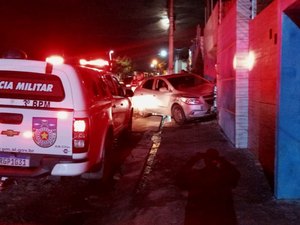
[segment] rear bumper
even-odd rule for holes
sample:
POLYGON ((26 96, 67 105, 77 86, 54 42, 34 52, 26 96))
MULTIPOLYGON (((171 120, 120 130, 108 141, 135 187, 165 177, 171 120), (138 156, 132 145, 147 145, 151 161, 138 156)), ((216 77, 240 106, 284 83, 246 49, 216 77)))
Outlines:
POLYGON ((88 168, 89 164, 86 160, 85 162, 75 163, 60 163, 55 165, 51 172, 51 175, 56 176, 75 176, 83 174, 83 173, 88 171, 89 167, 88 168))
POLYGON ((49 156, 45 157, 41 156, 32 156, 32 161, 30 167, 20 167, 0 166, 0 176, 13 177, 34 177, 46 175, 61 176, 77 176, 88 171, 90 164, 87 159, 75 160, 70 157, 59 157, 49 156))

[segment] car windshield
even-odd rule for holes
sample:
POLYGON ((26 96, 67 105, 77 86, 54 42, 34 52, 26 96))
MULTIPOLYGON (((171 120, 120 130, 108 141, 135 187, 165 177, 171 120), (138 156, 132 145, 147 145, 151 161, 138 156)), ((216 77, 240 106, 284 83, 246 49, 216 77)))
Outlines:
POLYGON ((207 83, 204 79, 202 79, 199 77, 192 75, 187 75, 183 76, 180 76, 176 77, 176 76, 169 78, 168 79, 168 80, 172 85, 175 89, 179 89, 186 88, 194 87, 199 85, 207 83))

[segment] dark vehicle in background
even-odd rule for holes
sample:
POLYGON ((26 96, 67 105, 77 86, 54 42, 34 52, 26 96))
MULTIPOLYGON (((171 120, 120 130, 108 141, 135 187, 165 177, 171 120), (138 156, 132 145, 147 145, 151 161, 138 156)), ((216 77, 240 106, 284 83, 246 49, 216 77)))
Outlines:
POLYGON ((133 80, 133 76, 129 76, 125 77, 122 81, 123 85, 128 89, 130 89, 132 80, 133 80))
POLYGON ((172 116, 177 124, 182 124, 189 120, 199 118, 210 115, 214 113, 214 99, 215 101, 214 90, 215 84, 205 79, 198 75, 186 73, 177 74, 158 76, 149 78, 143 81, 141 85, 136 88, 132 100, 135 111, 141 114, 147 114, 151 113, 164 115, 167 116, 172 116))

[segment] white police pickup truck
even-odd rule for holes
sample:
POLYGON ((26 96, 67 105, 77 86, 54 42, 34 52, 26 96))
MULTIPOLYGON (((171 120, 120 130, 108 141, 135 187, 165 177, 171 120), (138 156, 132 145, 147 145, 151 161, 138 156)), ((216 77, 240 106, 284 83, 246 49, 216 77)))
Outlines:
POLYGON ((58 176, 76 176, 95 171, 104 174, 106 165, 109 160, 103 160, 108 156, 112 157, 110 151, 114 138, 122 132, 131 130, 133 109, 129 98, 131 94, 126 93, 115 77, 108 72, 93 68, 63 64, 56 65, 45 62, 22 59, 0 59, 0 176, 11 177, 37 176, 47 174, 58 176))

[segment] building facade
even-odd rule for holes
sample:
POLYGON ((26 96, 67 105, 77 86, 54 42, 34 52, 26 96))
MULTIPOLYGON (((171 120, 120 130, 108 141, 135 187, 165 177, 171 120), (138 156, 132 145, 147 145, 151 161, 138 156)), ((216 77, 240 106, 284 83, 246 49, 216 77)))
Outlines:
POLYGON ((279 0, 269 1, 262 6, 261 1, 238 0, 226 1, 220 0, 215 5, 206 23, 204 31, 204 74, 216 77, 218 94, 217 101, 219 116, 219 124, 228 138, 239 149, 248 148, 253 151, 261 163, 277 198, 291 199, 300 198, 300 179, 298 175, 300 171, 300 136, 297 131, 300 127, 299 113, 300 109, 300 92, 297 87, 300 80, 300 51, 298 51, 300 43, 300 0, 279 0))

